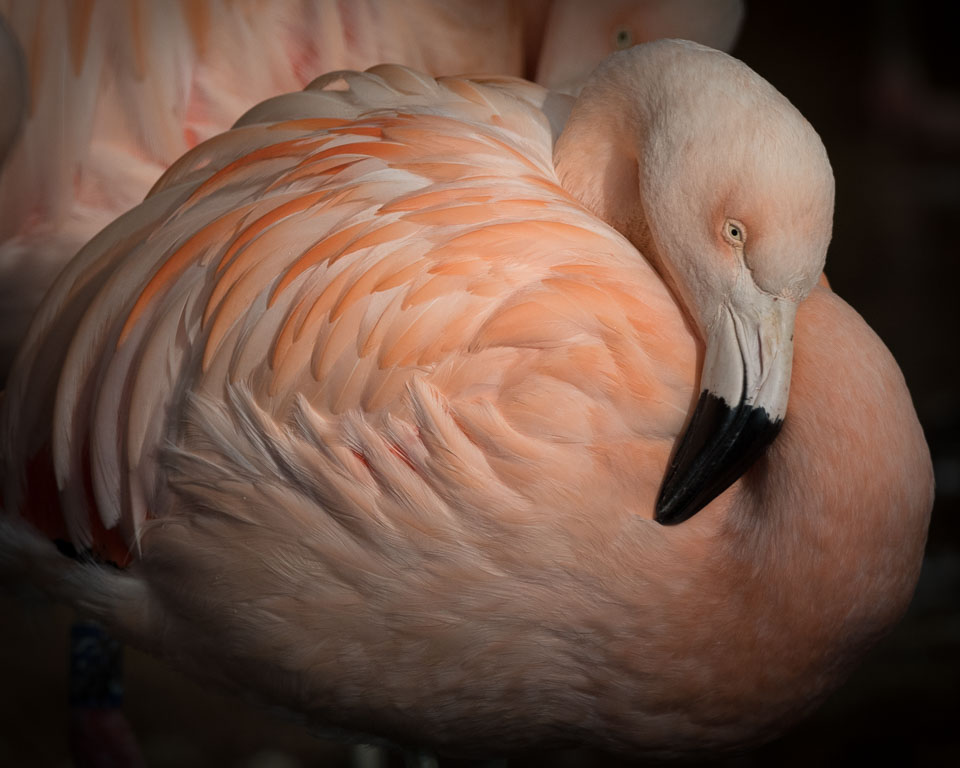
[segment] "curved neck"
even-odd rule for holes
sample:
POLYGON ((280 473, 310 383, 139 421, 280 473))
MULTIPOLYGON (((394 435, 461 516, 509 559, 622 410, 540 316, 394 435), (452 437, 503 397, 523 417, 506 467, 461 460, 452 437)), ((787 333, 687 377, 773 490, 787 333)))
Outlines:
POLYGON ((650 189, 663 188, 664 171, 644 167, 645 159, 653 155, 676 156, 677 148, 669 144, 683 140, 662 129, 676 106, 658 74, 641 68, 637 62, 624 61, 631 66, 615 66, 618 57, 613 57, 586 85, 574 104, 554 149, 554 165, 561 186, 591 212, 629 240, 658 273, 698 328, 700 323, 691 311, 690 298, 665 258, 665 247, 655 236, 648 208, 650 189))
MULTIPOLYGON (((598 217, 620 232, 646 255, 648 238, 640 192, 640 143, 638 134, 646 123, 639 113, 639 102, 625 97, 630 90, 622 77, 601 77, 587 84, 575 104, 554 149, 554 165, 562 187, 598 217)), ((621 75, 614 70, 606 75, 621 75)))

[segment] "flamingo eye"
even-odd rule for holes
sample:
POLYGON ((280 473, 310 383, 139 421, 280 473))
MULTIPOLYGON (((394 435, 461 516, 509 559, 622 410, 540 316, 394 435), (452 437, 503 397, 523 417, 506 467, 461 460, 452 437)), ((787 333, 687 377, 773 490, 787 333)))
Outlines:
POLYGON ((724 236, 732 244, 738 246, 742 246, 746 239, 746 234, 743 225, 738 221, 727 219, 724 223, 724 236))
POLYGON ((630 30, 624 26, 616 30, 614 37, 614 44, 615 50, 623 50, 632 46, 633 44, 633 36, 630 30))

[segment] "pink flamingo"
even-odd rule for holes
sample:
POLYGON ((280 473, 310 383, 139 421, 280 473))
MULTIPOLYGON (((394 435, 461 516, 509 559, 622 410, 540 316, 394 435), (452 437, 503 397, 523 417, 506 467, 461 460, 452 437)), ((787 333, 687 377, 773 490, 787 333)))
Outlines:
POLYGON ((917 578, 933 495, 930 458, 901 373, 878 337, 820 280, 833 219, 833 177, 816 132, 782 96, 744 64, 692 42, 661 41, 618 53, 598 69, 576 100, 509 77, 431 78, 398 65, 326 75, 301 92, 270 99, 175 163, 142 203, 94 238, 55 281, 20 350, 0 414, 6 514, 0 517, 0 563, 110 626, 119 636, 227 689, 251 692, 319 724, 445 751, 492 753, 568 741, 636 754, 671 754, 723 748, 769 738, 815 706, 905 609, 917 578))

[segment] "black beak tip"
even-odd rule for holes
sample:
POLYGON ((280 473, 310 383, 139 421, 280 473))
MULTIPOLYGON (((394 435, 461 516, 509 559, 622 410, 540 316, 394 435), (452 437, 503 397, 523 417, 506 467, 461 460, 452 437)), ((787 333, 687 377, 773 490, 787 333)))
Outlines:
POLYGON ((784 421, 780 418, 772 418, 766 410, 740 403, 732 407, 723 399, 705 390, 701 395, 690 423, 679 443, 666 475, 656 504, 654 519, 662 525, 673 525, 684 522, 702 509, 743 475, 762 454, 779 432, 784 421))

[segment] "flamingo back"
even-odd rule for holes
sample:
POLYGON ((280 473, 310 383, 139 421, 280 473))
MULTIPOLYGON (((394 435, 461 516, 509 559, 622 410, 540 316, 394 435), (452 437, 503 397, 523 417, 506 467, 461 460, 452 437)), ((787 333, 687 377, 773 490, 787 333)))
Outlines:
POLYGON ((383 491, 374 456, 386 462, 412 508, 438 498, 452 514, 465 505, 532 514, 578 512, 597 502, 648 517, 663 466, 691 399, 696 345, 669 293, 633 247, 559 188, 550 153, 566 107, 537 86, 509 78, 430 78, 400 66, 379 66, 365 73, 336 72, 314 81, 305 91, 269 100, 248 113, 233 130, 200 144, 169 169, 143 203, 97 236, 63 272, 39 312, 21 352, 4 404, 5 506, 29 517, 49 535, 122 565, 135 555, 146 526, 182 509, 183 493, 205 508, 237 506, 220 492, 230 465, 233 481, 271 469, 276 486, 302 483, 302 502, 312 509, 357 514, 342 481, 383 491))

